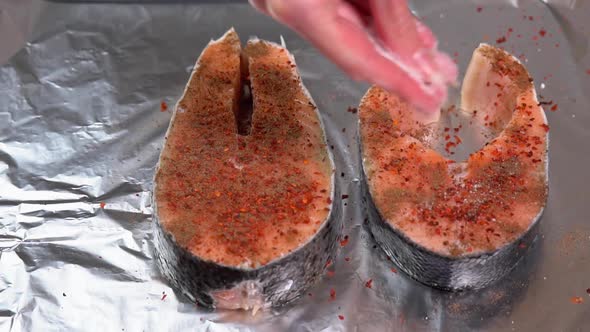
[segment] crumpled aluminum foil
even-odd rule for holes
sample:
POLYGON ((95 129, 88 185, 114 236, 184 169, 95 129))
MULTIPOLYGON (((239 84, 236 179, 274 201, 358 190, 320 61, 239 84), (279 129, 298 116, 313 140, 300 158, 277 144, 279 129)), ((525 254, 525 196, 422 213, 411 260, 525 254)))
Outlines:
POLYGON ((358 104, 368 85, 353 82, 293 32, 254 12, 248 5, 81 5, 46 3, 33 0, 0 0, 0 62, 8 61, 0 67, 0 331, 496 331, 587 331, 590 327, 590 278, 590 209, 588 205, 590 177, 589 128, 590 57, 588 53, 590 3, 579 1, 482 1, 413 1, 412 8, 441 37, 441 48, 454 55, 463 71, 474 49, 482 40, 493 44, 504 36, 508 40, 500 45, 522 58, 536 81, 537 92, 553 104, 546 107, 551 129, 550 198, 540 228, 541 235, 523 262, 505 280, 478 292, 449 293, 428 288, 408 278, 387 260, 363 227, 364 216, 359 206, 359 158, 356 140, 356 114, 346 109, 358 104), (295 56, 305 82, 323 114, 344 194, 350 195, 343 202, 347 241, 323 280, 293 307, 251 316, 242 312, 204 311, 177 295, 161 278, 153 262, 150 195, 154 169, 171 113, 161 111, 161 102, 173 105, 183 90, 194 61, 209 40, 217 37, 234 25, 243 39, 253 35, 277 42, 282 35, 295 56))

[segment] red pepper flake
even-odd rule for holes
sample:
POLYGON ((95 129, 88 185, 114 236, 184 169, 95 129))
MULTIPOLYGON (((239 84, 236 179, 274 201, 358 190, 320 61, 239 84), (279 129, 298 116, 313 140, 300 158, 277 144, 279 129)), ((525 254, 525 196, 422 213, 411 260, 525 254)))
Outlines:
POLYGON ((340 241, 340 245, 343 247, 347 245, 349 241, 349 236, 347 235, 345 235, 343 239, 340 241))
POLYGON ((326 273, 326 275, 330 278, 334 276, 335 275, 335 271, 328 270, 326 273))
POLYGON ((163 301, 166 299, 167 295, 167 294, 163 292, 163 294, 161 298, 162 302, 163 301))
POLYGON ((503 36, 499 38, 496 40, 497 45, 498 44, 500 44, 506 42, 507 40, 505 36, 503 36))
POLYGON ((340 320, 344 320, 344 316, 342 315, 338 315, 338 317, 340 320))
POLYGON ((555 111, 558 109, 558 104, 554 104, 551 108, 550 110, 554 112, 555 111))
POLYGON ((165 103, 167 102, 162 101, 160 107, 161 105, 160 110, 162 112, 166 112, 168 108, 167 104, 165 103))
POLYGON ((372 288, 372 281, 374 280, 370 279, 365 283, 365 287, 370 288, 372 288))
POLYGON ((347 199, 349 196, 350 195, 344 194, 340 197, 342 197, 342 199, 347 199))
POLYGON ((105 208, 106 204, 105 202, 100 202, 100 208, 103 209, 105 208))
POLYGON ((336 298, 336 292, 334 288, 331 288, 330 291, 330 298, 331 300, 335 300, 336 298))
POLYGON ((324 268, 325 268, 329 267, 332 263, 331 259, 330 261, 329 259, 326 263, 324 268))
POLYGON ((575 296, 570 298, 570 301, 575 304, 582 304, 584 302, 583 298, 578 296, 575 296))
POLYGON ((542 126, 546 132, 548 132, 550 128, 549 127, 547 124, 541 124, 541 128, 542 126))
POLYGON ((483 8, 481 7, 477 7, 477 9, 476 9, 478 13, 482 12, 483 8))
POLYGON ((355 114, 358 111, 357 108, 353 107, 348 107, 347 112, 355 114))
POLYGON ((533 21, 534 19, 534 17, 532 16, 530 16, 528 17, 529 21, 533 21))
POLYGON ((346 262, 349 262, 350 261, 350 257, 346 257, 344 258, 346 262))
POLYGON ((396 273, 398 272, 397 269, 392 267, 391 270, 391 272, 396 273))
POLYGON ((546 35, 546 31, 543 29, 542 28, 539 32, 539 34, 542 38, 543 37, 546 35))
POLYGON ((589 295, 590 293, 590 288, 586 289, 586 291, 589 295))

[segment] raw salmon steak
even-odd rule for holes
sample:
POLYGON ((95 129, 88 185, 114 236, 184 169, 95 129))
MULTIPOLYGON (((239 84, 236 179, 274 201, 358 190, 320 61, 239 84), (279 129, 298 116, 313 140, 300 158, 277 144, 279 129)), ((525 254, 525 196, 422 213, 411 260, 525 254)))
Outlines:
POLYGON ((191 300, 204 307, 254 310, 287 304, 300 296, 320 278, 327 262, 334 258, 341 225, 339 206, 333 202, 337 196, 332 157, 327 147, 322 124, 318 111, 300 78, 293 58, 285 48, 265 41, 251 39, 243 50, 236 32, 232 29, 221 38, 209 44, 199 58, 184 93, 175 108, 156 172, 154 189, 156 256, 162 274, 191 300))
MULTIPOLYGON (((493 138, 462 162, 456 162, 445 157, 432 147, 432 129, 438 123, 426 123, 421 116, 398 98, 377 87, 372 87, 363 98, 360 107, 360 135, 369 227, 374 237, 390 258, 412 277, 421 282, 438 288, 451 289, 481 288, 506 275, 518 262, 535 236, 535 226, 543 212, 548 192, 548 126, 544 111, 537 100, 533 82, 524 66, 514 57, 500 49, 482 43, 475 51, 464 78, 461 94, 461 109, 469 115, 474 126, 484 128, 493 138)), ((453 138, 455 129, 441 128, 440 132, 454 145, 460 144, 460 138, 453 138)))

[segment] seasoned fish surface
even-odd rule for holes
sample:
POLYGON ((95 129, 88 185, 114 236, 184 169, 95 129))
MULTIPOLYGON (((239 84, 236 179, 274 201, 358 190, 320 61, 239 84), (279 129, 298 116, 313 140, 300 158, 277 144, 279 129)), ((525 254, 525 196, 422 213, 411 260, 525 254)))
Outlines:
POLYGON ((283 47, 260 40, 250 40, 242 50, 237 34, 232 29, 220 39, 209 44, 199 59, 184 93, 176 107, 156 174, 155 187, 157 258, 163 274, 190 298, 205 306, 234 309, 255 309, 286 304, 299 296, 318 279, 326 264, 335 255, 340 220, 333 200, 336 192, 331 157, 327 149, 322 126, 316 107, 302 84, 293 58, 283 47))
POLYGON ((523 65, 515 58, 504 51, 488 45, 481 45, 475 51, 464 80, 462 91, 462 109, 471 113, 476 124, 483 127, 495 136, 480 150, 472 153, 465 162, 455 162, 444 157, 429 146, 424 134, 430 125, 420 121, 415 112, 398 98, 377 87, 370 88, 360 104, 360 134, 370 227, 375 238, 393 260, 410 275, 421 282, 440 288, 457 289, 482 287, 500 278, 515 266, 525 251, 526 244, 534 238, 533 229, 545 206, 548 189, 548 127, 544 112, 538 102, 532 81, 523 65))

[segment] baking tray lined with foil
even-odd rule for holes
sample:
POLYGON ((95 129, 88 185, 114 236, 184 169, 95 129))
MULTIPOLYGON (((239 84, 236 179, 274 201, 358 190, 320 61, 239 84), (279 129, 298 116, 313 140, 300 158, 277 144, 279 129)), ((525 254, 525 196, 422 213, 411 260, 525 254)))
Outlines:
MULTIPOLYGON (((251 9, 248 5, 77 5, 24 1, 39 17, 10 16, 17 27, 20 19, 31 18, 21 36, 0 32, 0 39, 17 52, 0 67, 0 331, 165 331, 169 330, 256 331, 380 330, 395 331, 556 331, 583 331, 589 323, 589 289, 590 228, 587 201, 590 159, 585 142, 589 135, 588 99, 590 62, 587 54, 590 7, 586 4, 548 5, 538 1, 414 1, 411 7, 431 26, 441 40, 441 48, 453 55, 463 72, 474 48, 482 41, 502 46, 524 61, 546 106, 550 128, 550 191, 547 209, 539 226, 539 237, 517 269, 499 283, 478 292, 449 293, 428 288, 410 279, 389 262, 363 226, 364 215, 360 205, 360 165, 357 140, 357 115, 348 107, 357 106, 368 85, 353 82, 297 35, 251 9), (161 279, 153 261, 151 188, 154 170, 174 104, 182 92, 196 58, 211 38, 216 38, 233 25, 244 40, 252 35, 279 43, 282 35, 324 119, 330 147, 335 156, 337 180, 347 198, 342 200, 345 227, 338 257, 331 265, 322 281, 293 306, 252 316, 243 312, 205 311, 178 295, 161 279), (14 38, 30 41, 20 47, 14 38)), ((3 18, 15 12, 10 8, 1 12, 3 18)))

